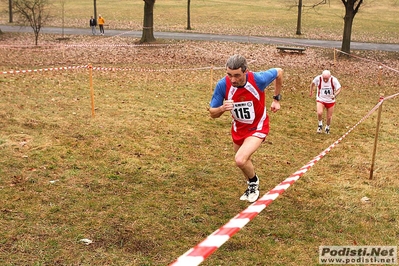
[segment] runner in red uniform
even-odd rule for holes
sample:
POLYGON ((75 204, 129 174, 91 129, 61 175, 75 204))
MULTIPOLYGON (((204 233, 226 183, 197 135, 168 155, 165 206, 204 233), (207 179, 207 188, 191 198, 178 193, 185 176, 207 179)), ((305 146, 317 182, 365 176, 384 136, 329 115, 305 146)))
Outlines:
POLYGON ((280 109, 280 95, 283 79, 283 70, 280 68, 273 68, 266 71, 258 72, 254 72, 248 71, 247 61, 242 55, 233 55, 227 60, 226 67, 227 76, 218 81, 210 105, 209 111, 212 118, 219 118, 225 111, 230 111, 233 119, 232 128, 231 130, 235 155, 235 163, 241 170, 247 180, 248 187, 240 199, 252 202, 256 201, 259 196, 259 179, 255 172, 251 159, 252 154, 259 148, 269 132, 269 118, 265 106, 265 88, 275 80, 275 86, 273 100, 271 106, 271 111, 276 112, 280 109))

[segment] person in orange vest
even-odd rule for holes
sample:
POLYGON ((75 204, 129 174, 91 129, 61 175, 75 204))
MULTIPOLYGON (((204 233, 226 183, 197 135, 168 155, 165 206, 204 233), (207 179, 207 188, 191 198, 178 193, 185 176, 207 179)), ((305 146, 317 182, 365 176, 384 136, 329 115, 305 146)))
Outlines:
POLYGON ((100 15, 99 14, 98 23, 100 31, 100 35, 104 35, 104 25, 105 21, 103 17, 100 15))

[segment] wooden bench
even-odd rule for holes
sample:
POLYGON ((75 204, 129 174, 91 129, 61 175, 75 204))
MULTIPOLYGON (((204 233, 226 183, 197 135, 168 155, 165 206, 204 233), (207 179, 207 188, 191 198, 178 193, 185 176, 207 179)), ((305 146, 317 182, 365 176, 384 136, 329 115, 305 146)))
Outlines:
POLYGON ((303 47, 290 47, 278 46, 277 48, 280 52, 291 51, 301 53, 305 51, 307 49, 303 47))

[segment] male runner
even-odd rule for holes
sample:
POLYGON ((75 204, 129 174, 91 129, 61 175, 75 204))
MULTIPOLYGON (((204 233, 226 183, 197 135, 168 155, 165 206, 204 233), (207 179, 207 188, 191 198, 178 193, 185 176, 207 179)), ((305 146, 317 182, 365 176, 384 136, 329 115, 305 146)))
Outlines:
POLYGON ((280 68, 273 68, 266 71, 258 72, 254 72, 248 71, 247 61, 242 55, 233 55, 227 60, 226 67, 226 76, 218 81, 211 101, 209 110, 211 118, 219 118, 225 111, 230 111, 233 119, 231 132, 235 154, 235 163, 242 171, 247 181, 248 187, 240 199, 252 202, 256 201, 259 196, 259 179, 255 172, 251 159, 252 154, 259 148, 269 132, 269 117, 266 111, 265 104, 265 88, 275 80, 274 96, 271 106, 271 111, 276 112, 280 109, 280 102, 281 98, 280 93, 283 81, 283 70, 280 68))
POLYGON ((317 133, 322 133, 323 121, 323 115, 324 109, 326 109, 327 117, 326 122, 325 133, 328 134, 330 133, 330 126, 332 119, 336 98, 341 91, 341 86, 337 78, 331 75, 330 71, 324 70, 321 75, 316 76, 313 80, 310 86, 310 98, 313 94, 314 88, 317 88, 316 98, 318 123, 317 133))

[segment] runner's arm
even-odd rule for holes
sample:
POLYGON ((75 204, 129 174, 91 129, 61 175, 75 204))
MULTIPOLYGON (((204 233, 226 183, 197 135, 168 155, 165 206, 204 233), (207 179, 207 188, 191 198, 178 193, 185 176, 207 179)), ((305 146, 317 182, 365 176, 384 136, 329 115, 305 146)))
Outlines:
MULTIPOLYGON (((276 68, 277 72, 277 76, 275 80, 275 87, 274 94, 275 96, 280 94, 283 82, 283 70, 280 68, 276 68)), ((271 111, 273 112, 277 112, 280 108, 280 102, 277 100, 273 99, 271 106, 271 111)))
POLYGON ((312 97, 314 89, 316 85, 313 81, 312 81, 310 85, 310 91, 309 96, 312 97))
POLYGON ((209 112, 211 117, 213 118, 217 118, 221 116, 224 112, 229 111, 233 109, 233 101, 231 100, 225 100, 222 106, 212 108, 212 107, 209 108, 209 112))
POLYGON ((279 68, 276 68, 277 72, 277 76, 275 80, 275 86, 274 95, 277 95, 281 93, 281 90, 283 82, 283 73, 284 73, 283 69, 279 68))
POLYGON ((342 87, 341 87, 335 91, 334 94, 334 98, 338 98, 336 97, 340 94, 342 87))

